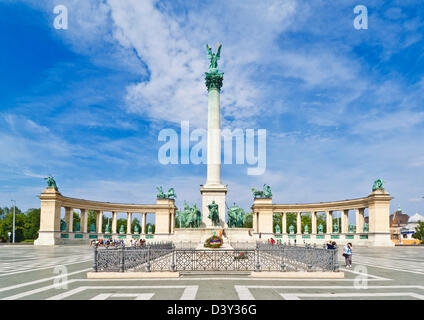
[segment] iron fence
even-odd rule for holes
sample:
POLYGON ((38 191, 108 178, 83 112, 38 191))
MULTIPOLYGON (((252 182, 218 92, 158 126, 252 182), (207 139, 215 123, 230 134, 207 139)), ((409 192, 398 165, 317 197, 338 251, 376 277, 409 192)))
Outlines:
POLYGON ((144 246, 140 248, 124 248, 104 249, 94 248, 94 259, 93 270, 97 272, 154 271, 338 271, 337 251, 329 249, 306 246, 293 246, 281 244, 275 244, 259 243, 240 246, 230 250, 222 250, 210 249, 201 250, 178 248, 173 243, 158 243, 144 246))

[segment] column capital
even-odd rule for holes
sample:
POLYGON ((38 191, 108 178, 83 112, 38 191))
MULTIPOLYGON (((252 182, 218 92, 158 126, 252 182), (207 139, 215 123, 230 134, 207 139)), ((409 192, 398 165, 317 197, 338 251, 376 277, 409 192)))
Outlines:
POLYGON ((205 75, 205 83, 208 90, 209 91, 212 89, 217 89, 219 92, 221 88, 223 83, 223 74, 225 73, 215 72, 206 72, 205 75))

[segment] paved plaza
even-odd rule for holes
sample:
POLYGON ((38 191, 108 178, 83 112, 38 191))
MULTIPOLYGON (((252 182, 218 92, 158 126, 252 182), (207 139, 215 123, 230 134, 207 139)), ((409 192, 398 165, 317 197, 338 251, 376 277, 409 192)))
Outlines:
POLYGON ((57 300, 68 299, 99 300, 111 299, 166 300, 171 299, 222 300, 291 299, 391 299, 424 300, 424 247, 366 248, 355 248, 353 259, 353 268, 348 270, 343 267, 342 256, 340 262, 341 270, 345 272, 345 278, 329 280, 317 279, 253 279, 241 274, 183 274, 180 278, 140 280, 134 279, 113 280, 87 279, 86 272, 91 271, 93 250, 89 247, 79 246, 38 247, 28 246, 11 246, 1 245, 0 250, 0 300, 35 299, 57 300))

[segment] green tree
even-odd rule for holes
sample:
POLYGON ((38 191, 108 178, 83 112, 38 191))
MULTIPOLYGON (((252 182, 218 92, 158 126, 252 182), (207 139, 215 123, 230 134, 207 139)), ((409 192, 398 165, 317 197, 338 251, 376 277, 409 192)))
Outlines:
POLYGON ((286 218, 287 232, 289 232, 289 228, 292 224, 294 228, 294 233, 297 233, 297 214, 295 213, 287 213, 286 216, 286 218))
POLYGON ((278 213, 274 213, 273 216, 273 232, 276 233, 276 229, 277 225, 279 226, 280 230, 280 232, 283 232, 282 225, 282 214, 278 213))
POLYGON ((303 234, 305 231, 305 227, 307 224, 308 228, 310 234, 312 231, 312 219, 310 214, 305 214, 301 215, 301 230, 303 234))
POLYGON ((424 222, 420 221, 419 220, 418 225, 415 229, 415 233, 411 236, 414 238, 419 240, 424 241, 424 222))
POLYGON ((139 228, 139 232, 141 232, 141 224, 139 220, 140 219, 134 218, 132 221, 131 225, 131 229, 133 229, 130 231, 134 232, 135 228, 135 227, 137 224, 139 228))
POLYGON ((244 220, 243 228, 253 228, 253 214, 251 213, 249 214, 247 214, 246 217, 245 222, 244 220))
POLYGON ((117 233, 118 231, 118 234, 121 229, 121 225, 123 225, 123 229, 126 234, 127 230, 127 219, 122 218, 118 218, 120 219, 117 219, 117 233))
POLYGON ((80 225, 80 230, 82 229, 80 215, 76 212, 74 210, 73 215, 73 229, 72 229, 75 233, 76 229, 76 224, 79 223, 80 225))
POLYGON ((318 226, 321 224, 323 227, 323 232, 326 232, 326 214, 324 213, 320 214, 317 214, 317 233, 318 231, 318 226))
POLYGON ((97 230, 96 219, 96 214, 95 210, 88 210, 87 219, 88 232, 90 229, 90 227, 93 223, 96 227, 96 231, 97 230))
MULTIPOLYGON (((9 208, 5 207, 2 212, 4 212, 3 217, 0 221, 0 241, 4 242, 8 240, 8 232, 13 232, 13 207, 9 208)), ((24 240, 24 235, 26 215, 18 208, 16 208, 15 215, 15 242, 19 242, 24 240)), ((11 238, 12 241, 12 235, 11 238)))
POLYGON ((30 208, 26 213, 26 220, 24 226, 24 239, 30 239, 34 240, 38 238, 38 234, 40 226, 40 215, 41 211, 40 208, 30 208))
POLYGON ((155 232, 155 224, 148 223, 147 225, 146 223, 146 233, 148 233, 148 226, 151 225, 152 227, 152 234, 156 233, 155 232))

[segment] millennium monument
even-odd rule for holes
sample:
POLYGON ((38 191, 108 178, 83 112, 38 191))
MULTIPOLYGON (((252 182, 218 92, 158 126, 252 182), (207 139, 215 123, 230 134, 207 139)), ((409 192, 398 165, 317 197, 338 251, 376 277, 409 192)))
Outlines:
POLYGON ((378 179, 374 182, 371 193, 365 197, 348 200, 302 204, 273 204, 271 187, 264 183, 262 191, 252 188, 253 200, 251 211, 253 224, 252 228, 244 228, 247 217, 245 211, 234 204, 226 213, 226 197, 228 189, 221 181, 221 140, 220 93, 223 83, 223 72, 219 72, 218 64, 222 46, 218 44, 217 52, 213 54, 211 46, 206 45, 209 68, 205 75, 205 81, 208 92, 207 174, 205 184, 200 187, 202 202, 201 208, 184 202, 184 210, 178 211, 175 205, 176 191, 170 187, 166 193, 161 186, 157 188, 156 204, 127 204, 95 201, 66 197, 61 194, 53 177, 46 177, 47 187, 39 197, 41 201, 41 211, 39 237, 34 243, 35 245, 86 244, 93 239, 120 239, 128 242, 134 239, 144 239, 148 241, 188 241, 198 243, 197 248, 202 248, 205 241, 213 248, 223 245, 223 249, 231 248, 230 242, 243 241, 251 242, 273 238, 284 242, 311 243, 322 244, 327 241, 336 239, 341 243, 351 242, 355 245, 374 246, 395 246, 390 239, 389 221, 391 197, 383 186, 384 180, 378 179), (118 232, 117 227, 117 213, 127 214, 126 229, 122 223, 118 232), (155 230, 145 222, 147 214, 155 214, 155 230), (301 214, 311 214, 311 226, 302 225, 301 214), (287 226, 287 214, 296 214, 296 224, 287 226), (104 225, 104 215, 108 211, 112 216, 112 223, 104 225), (325 227, 317 222, 319 213, 325 214, 325 227), (141 227, 131 225, 135 216, 140 217, 141 227), (334 223, 335 212, 339 212, 341 224, 334 223), (95 221, 88 225, 89 213, 95 216, 95 221), (355 225, 349 223, 349 214, 354 214, 355 225), (281 224, 273 225, 276 214, 280 218, 281 224), (79 222, 74 221, 74 214, 79 215, 79 222), (64 219, 61 218, 64 209, 64 219))

